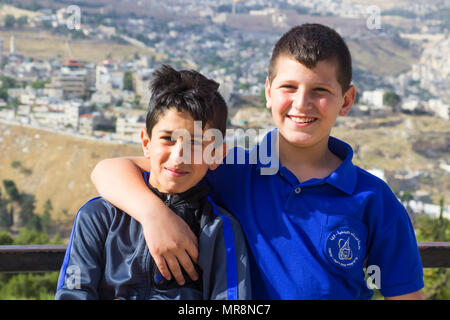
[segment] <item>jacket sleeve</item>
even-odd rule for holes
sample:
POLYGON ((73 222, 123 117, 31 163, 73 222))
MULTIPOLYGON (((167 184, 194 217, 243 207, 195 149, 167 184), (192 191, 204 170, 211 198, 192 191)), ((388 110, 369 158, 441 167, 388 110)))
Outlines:
POLYGON ((219 300, 246 300, 251 299, 250 272, 249 260, 246 241, 239 223, 234 217, 222 208, 219 207, 217 217, 214 221, 206 226, 202 231, 199 241, 199 262, 203 269, 203 279, 204 299, 219 300))
POLYGON ((66 251, 62 267, 61 267, 55 299, 60 300, 86 300, 99 299, 98 288, 103 271, 103 250, 108 228, 107 220, 109 215, 102 199, 98 198, 94 198, 88 202, 78 211, 66 251))

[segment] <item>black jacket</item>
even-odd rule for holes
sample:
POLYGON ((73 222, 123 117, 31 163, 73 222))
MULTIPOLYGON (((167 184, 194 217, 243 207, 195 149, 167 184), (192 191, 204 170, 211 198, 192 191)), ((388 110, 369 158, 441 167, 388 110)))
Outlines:
MULTIPOLYGON (((178 286, 174 279, 167 281, 160 274, 146 244, 140 223, 99 196, 88 202, 78 211, 59 277, 56 299, 250 299, 250 280, 246 241, 239 225, 235 218, 221 208, 217 207, 207 195, 207 188, 197 186, 183 193, 172 195, 162 194, 151 188, 174 212, 184 219, 198 237, 199 243, 199 257, 197 269, 201 278, 195 282, 183 271, 186 282, 184 286, 178 286)), ((148 182, 148 173, 144 173, 144 180, 148 182)))

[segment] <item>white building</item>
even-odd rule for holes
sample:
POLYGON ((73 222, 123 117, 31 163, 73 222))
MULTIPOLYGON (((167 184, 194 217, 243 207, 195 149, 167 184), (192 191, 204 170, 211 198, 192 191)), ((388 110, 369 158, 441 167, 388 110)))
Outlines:
POLYGON ((382 180, 386 182, 385 170, 377 168, 373 168, 373 169, 366 170, 370 173, 374 175, 382 180))
POLYGON ((378 90, 370 91, 364 91, 361 99, 363 103, 368 104, 366 105, 372 106, 376 108, 383 108, 384 106, 383 102, 383 98, 385 91, 380 89, 376 89, 378 90))
POLYGON ((56 78, 56 83, 55 87, 60 86, 63 92, 63 96, 65 100, 76 99, 85 99, 89 94, 89 76, 87 70, 82 63, 77 60, 73 58, 68 58, 63 64, 59 74, 56 78))
POLYGON ((121 117, 117 118, 116 125, 116 138, 119 139, 139 143, 141 142, 140 135, 141 128, 145 128, 146 124, 145 123, 145 116, 133 117, 127 116, 125 117, 121 117))
POLYGON ((112 95, 109 93, 104 92, 100 91, 97 91, 92 94, 90 101, 93 104, 101 105, 108 104, 108 105, 112 103, 112 95))
POLYGON ((123 90, 123 82, 124 72, 119 70, 112 59, 106 59, 101 62, 96 66, 96 70, 95 85, 97 91, 106 92, 113 90, 111 89, 116 89, 123 90))
POLYGON ((64 125, 67 126, 71 126, 74 130, 78 130, 79 126, 79 123, 80 115, 83 114, 89 113, 91 110, 91 108, 78 101, 69 101, 71 102, 66 102, 64 106, 65 118, 64 125))
POLYGON ((37 123, 49 127, 56 128, 60 128, 64 127, 66 116, 64 110, 60 109, 55 109, 48 106, 37 106, 33 107, 32 119, 32 123, 37 123))
POLYGON ((437 116, 443 119, 450 120, 450 106, 439 99, 430 99, 428 102, 428 107, 430 111, 431 111, 437 116))
POLYGON ((149 88, 150 82, 152 78, 153 69, 147 68, 148 69, 143 69, 139 70, 133 74, 133 84, 136 95, 140 97, 141 98, 140 103, 141 101, 140 105, 147 106, 150 100, 151 96, 151 92, 149 88))

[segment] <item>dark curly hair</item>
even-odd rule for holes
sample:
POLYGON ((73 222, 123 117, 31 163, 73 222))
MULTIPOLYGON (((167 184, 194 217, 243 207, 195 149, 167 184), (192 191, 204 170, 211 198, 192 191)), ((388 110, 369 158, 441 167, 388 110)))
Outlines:
POLYGON ((175 108, 181 112, 188 112, 195 121, 202 121, 203 129, 208 122, 209 127, 220 130, 224 136, 225 134, 228 112, 226 103, 218 91, 219 85, 218 83, 193 70, 183 70, 177 71, 168 65, 163 65, 152 73, 153 78, 150 84, 150 89, 152 94, 146 119, 146 127, 148 135, 151 136, 152 129, 158 121, 160 116, 166 111, 171 108, 175 108))

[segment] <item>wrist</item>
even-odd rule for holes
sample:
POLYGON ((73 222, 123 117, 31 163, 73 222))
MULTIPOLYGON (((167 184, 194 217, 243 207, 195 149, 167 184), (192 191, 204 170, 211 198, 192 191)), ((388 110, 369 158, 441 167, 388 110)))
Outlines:
POLYGON ((161 203, 150 205, 152 206, 147 206, 146 210, 145 211, 141 211, 139 215, 136 220, 145 228, 154 224, 158 222, 158 221, 162 221, 166 218, 170 218, 171 214, 173 214, 173 213, 162 201, 158 201, 161 203))

